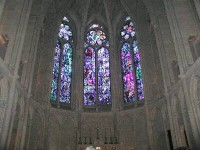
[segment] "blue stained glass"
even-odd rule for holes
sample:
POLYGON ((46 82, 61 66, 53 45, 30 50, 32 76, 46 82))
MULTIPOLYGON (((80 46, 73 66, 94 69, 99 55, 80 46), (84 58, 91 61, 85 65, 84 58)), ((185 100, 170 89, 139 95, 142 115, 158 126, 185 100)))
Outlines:
POLYGON ((57 94, 58 88, 57 90, 58 82, 59 72, 60 56, 60 50, 61 52, 60 45, 60 44, 57 40, 57 44, 55 49, 54 58, 53 73, 53 78, 51 86, 50 99, 51 101, 55 101, 57 96, 57 94))
POLYGON ((132 62, 132 58, 130 49, 131 49, 129 44, 128 43, 124 43, 123 47, 122 45, 121 56, 122 63, 123 75, 124 91, 124 102, 130 102, 135 100, 135 95, 134 82, 133 67, 132 62))
POLYGON ((72 37, 72 31, 69 25, 69 20, 65 17, 64 16, 62 23, 61 23, 58 35, 59 37, 65 39, 66 40, 70 40, 72 37))
POLYGON ((93 24, 89 29, 89 30, 86 37, 86 41, 84 45, 85 49, 84 55, 84 105, 91 105, 100 104, 107 105, 111 104, 111 99, 110 80, 109 57, 109 52, 107 48, 105 47, 109 47, 109 42, 106 38, 106 34, 102 31, 103 27, 98 24, 93 24))
POLYGON ((88 49, 87 47, 85 51, 84 64, 84 104, 87 105, 92 105, 96 103, 96 98, 95 83, 96 85, 95 76, 95 51, 92 47, 88 47, 88 49))
POLYGON ((70 99, 71 83, 72 66, 72 48, 70 44, 68 43, 67 43, 63 46, 62 65, 61 74, 61 78, 60 95, 60 100, 61 102, 65 102, 70 103, 70 99))
POLYGON ((72 66, 72 46, 67 42, 73 42, 72 39, 72 31, 69 25, 69 21, 67 17, 64 17, 60 26, 59 32, 58 35, 57 45, 55 51, 54 57, 53 76, 50 95, 50 100, 53 101, 58 101, 62 103, 70 103, 71 90, 71 86, 72 66), (60 39, 64 39, 65 41, 64 45, 61 44, 60 39))
POLYGON ((110 77, 109 60, 109 53, 107 49, 103 47, 102 48, 98 50, 98 87, 99 103, 102 104, 111 104, 111 98, 110 83, 110 79, 109 75, 110 77))

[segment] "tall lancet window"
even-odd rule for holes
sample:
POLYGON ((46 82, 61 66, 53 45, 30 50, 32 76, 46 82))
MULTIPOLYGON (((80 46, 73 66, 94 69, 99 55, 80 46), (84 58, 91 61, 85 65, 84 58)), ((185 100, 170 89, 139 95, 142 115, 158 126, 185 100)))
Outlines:
POLYGON ((144 99, 144 95, 143 82, 141 67, 141 56, 138 47, 136 36, 135 28, 133 22, 131 21, 129 15, 127 18, 126 16, 125 22, 122 27, 120 32, 121 36, 121 40, 122 44, 121 49, 121 58, 122 66, 123 82, 124 102, 126 103, 144 99))
POLYGON ((72 46, 73 42, 72 37, 72 32, 71 28, 69 24, 69 21, 67 17, 64 17, 60 26, 57 39, 57 44, 55 50, 54 59, 53 70, 52 75, 53 73, 53 77, 51 85, 50 100, 52 104, 70 104, 71 100, 71 88, 72 68, 72 53, 73 49, 72 46))
POLYGON ((104 31, 103 27, 98 24, 93 24, 89 29, 86 36, 85 40, 84 57, 84 105, 110 105, 111 103, 111 98, 110 79, 109 58, 109 42, 104 31))

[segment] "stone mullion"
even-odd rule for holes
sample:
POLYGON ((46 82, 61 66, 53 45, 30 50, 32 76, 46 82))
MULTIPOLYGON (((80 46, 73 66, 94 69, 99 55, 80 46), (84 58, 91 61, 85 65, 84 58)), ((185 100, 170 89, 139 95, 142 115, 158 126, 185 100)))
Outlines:
POLYGON ((30 107, 30 105, 28 104, 30 104, 32 85, 34 70, 35 63, 36 59, 36 55, 38 48, 39 38, 40 40, 39 35, 40 37, 41 27, 42 27, 41 22, 40 24, 36 18, 35 20, 34 29, 32 33, 33 35, 33 37, 31 47, 31 52, 32 52, 29 56, 29 57, 33 56, 32 61, 30 65, 31 66, 30 68, 30 72, 29 77, 26 78, 30 78, 29 84, 28 82, 27 84, 29 85, 27 97, 27 100, 25 108, 24 121, 22 131, 20 147, 22 149, 24 149, 25 138, 26 134, 26 128, 28 121, 28 115, 30 107))
POLYGON ((96 105, 98 110, 99 98, 99 94, 98 89, 99 91, 98 78, 99 69, 98 62, 98 52, 101 47, 98 47, 98 48, 94 46, 93 48, 95 52, 95 83, 96 97, 96 105))

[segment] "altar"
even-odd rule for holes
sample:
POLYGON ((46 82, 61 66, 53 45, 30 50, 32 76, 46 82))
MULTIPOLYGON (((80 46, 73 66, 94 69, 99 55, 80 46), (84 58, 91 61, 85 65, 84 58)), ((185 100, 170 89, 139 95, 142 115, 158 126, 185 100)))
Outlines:
POLYGON ((78 150, 119 150, 119 141, 117 136, 108 137, 107 138, 106 133, 104 138, 100 138, 99 135, 99 130, 97 127, 96 131, 96 135, 97 135, 95 139, 94 138, 92 143, 92 138, 90 137, 82 137, 84 138, 79 137, 78 142, 78 150))

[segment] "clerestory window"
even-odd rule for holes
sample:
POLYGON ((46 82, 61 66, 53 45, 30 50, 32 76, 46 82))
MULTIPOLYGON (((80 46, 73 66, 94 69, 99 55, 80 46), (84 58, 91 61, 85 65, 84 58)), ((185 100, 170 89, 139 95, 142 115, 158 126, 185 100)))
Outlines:
POLYGON ((84 100, 83 102, 85 106, 92 105, 110 105, 111 103, 111 94, 110 79, 109 52, 109 42, 107 37, 102 26, 98 24, 95 24, 91 25, 87 32, 85 40, 84 53, 84 100))
POLYGON ((121 61, 122 67, 123 83, 124 103, 134 102, 134 101, 138 100, 142 100, 144 99, 144 95, 143 80, 141 66, 141 56, 139 51, 137 42, 136 33, 134 25, 129 16, 127 16, 124 21, 124 23, 122 27, 120 32, 121 42, 121 61))
POLYGON ((52 79, 50 96, 50 100, 52 104, 64 105, 72 103, 71 102, 71 88, 72 68, 72 59, 73 47, 73 43, 72 30, 69 24, 70 23, 67 17, 64 17, 60 26, 57 39, 57 42, 54 55, 54 61, 52 75, 53 76, 52 79))

